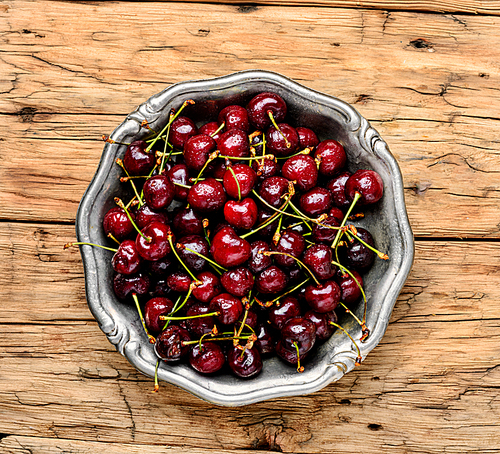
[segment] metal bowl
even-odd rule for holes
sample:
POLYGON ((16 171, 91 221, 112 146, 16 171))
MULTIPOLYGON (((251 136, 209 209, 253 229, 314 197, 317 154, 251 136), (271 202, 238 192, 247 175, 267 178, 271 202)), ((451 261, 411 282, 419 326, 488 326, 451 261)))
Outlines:
MULTIPOLYGON (((365 289, 368 300, 367 325, 372 333, 364 343, 358 342, 363 358, 379 343, 387 327, 391 312, 412 265, 414 253, 413 235, 408 220, 404 201, 402 177, 397 162, 380 136, 354 108, 339 99, 314 91, 276 73, 255 70, 240 72, 215 79, 183 82, 171 86, 139 106, 110 136, 114 141, 127 143, 146 136, 147 130, 140 125, 145 119, 154 130, 159 130, 167 123, 170 108, 177 108, 187 99, 193 99, 197 103, 187 114, 196 121, 215 120, 220 109, 229 104, 245 104, 256 94, 263 91, 272 91, 283 97, 288 106, 288 121, 295 126, 306 126, 312 128, 321 140, 333 138, 342 142, 348 155, 348 169, 353 171, 359 168, 370 168, 381 174, 385 187, 384 197, 359 224, 368 228, 373 235, 378 248, 389 254, 389 261, 377 260, 371 270, 364 275, 365 289)), ((205 400, 219 405, 239 406, 278 397, 300 395, 314 392, 339 379, 352 369, 357 355, 349 338, 338 330, 329 340, 318 348, 314 356, 308 359, 302 374, 276 357, 265 360, 262 374, 246 381, 229 375, 202 376, 186 365, 170 365, 162 363, 159 369, 159 378, 180 387, 205 400)), ((157 358, 144 332, 135 308, 119 301, 113 293, 112 284, 113 271, 110 263, 111 253, 98 248, 82 245, 81 250, 85 272, 86 292, 89 308, 111 343, 141 372, 153 377, 157 358)), ((106 244, 107 240, 102 229, 103 215, 114 205, 113 196, 124 195, 124 185, 117 180, 121 172, 114 159, 124 156, 125 145, 106 143, 98 169, 80 204, 76 221, 78 241, 106 244)), ((360 326, 349 317, 341 316, 341 322, 354 338, 361 338, 360 326)), ((361 302, 355 312, 362 317, 363 306, 361 302)))

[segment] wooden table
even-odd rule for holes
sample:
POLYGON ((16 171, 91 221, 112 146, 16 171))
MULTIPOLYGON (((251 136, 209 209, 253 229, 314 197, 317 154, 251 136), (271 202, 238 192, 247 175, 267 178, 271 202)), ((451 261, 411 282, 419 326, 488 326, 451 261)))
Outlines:
POLYGON ((248 453, 256 450, 310 453, 500 453, 500 202, 500 1, 391 1, 268 0, 250 6, 243 3, 60 2, 12 0, 0 2, 0 362, 0 453, 248 453), (78 204, 95 171, 103 146, 99 136, 112 131, 135 106, 170 84, 182 80, 212 77, 252 68, 273 70, 355 105, 387 141, 403 172, 408 211, 417 243, 414 267, 397 303, 384 339, 360 366, 339 381, 314 394, 231 409, 212 406, 166 383, 154 394, 152 380, 138 373, 109 343, 87 309, 82 265, 78 250, 63 251, 62 245, 74 239, 74 221, 78 204))

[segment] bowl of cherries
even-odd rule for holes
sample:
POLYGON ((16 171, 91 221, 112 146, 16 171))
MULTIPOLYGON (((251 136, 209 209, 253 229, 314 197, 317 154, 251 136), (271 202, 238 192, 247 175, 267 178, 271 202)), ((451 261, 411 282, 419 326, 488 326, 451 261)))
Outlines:
POLYGON ((110 136, 104 136, 105 144, 99 167, 80 204, 77 216, 77 237, 83 260, 88 304, 102 331, 131 364, 147 375, 173 384, 218 405, 239 406, 277 397, 306 394, 317 391, 359 365, 383 337, 392 310, 413 263, 414 245, 404 202, 402 177, 397 163, 380 136, 354 108, 339 99, 313 91, 281 75, 264 71, 245 71, 214 79, 179 83, 150 98, 127 117, 110 136))

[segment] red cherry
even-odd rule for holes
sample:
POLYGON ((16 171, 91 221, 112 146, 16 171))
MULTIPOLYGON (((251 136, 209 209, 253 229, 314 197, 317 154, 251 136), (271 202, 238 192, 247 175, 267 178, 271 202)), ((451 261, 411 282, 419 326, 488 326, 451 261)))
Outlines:
POLYGON ((137 250, 141 257, 147 260, 159 260, 171 252, 171 247, 168 240, 169 235, 172 235, 170 227, 158 221, 153 221, 141 230, 142 235, 138 233, 136 240, 136 244, 137 250))
POLYGON ((190 342, 191 338, 187 330, 175 325, 170 325, 157 337, 154 349, 157 356, 165 361, 176 361, 189 353, 189 347, 182 344, 185 340, 190 342))
POLYGON ((241 265, 248 260, 251 254, 250 244, 246 240, 239 237, 231 227, 222 227, 214 236, 210 250, 213 258, 217 263, 227 268, 235 267, 241 265))
POLYGON ((300 207, 305 214, 312 217, 317 216, 329 210, 332 204, 332 200, 330 192, 326 189, 322 187, 316 187, 303 194, 300 199, 299 202, 300 207))
POLYGON ((375 203, 381 199, 383 195, 383 180, 377 172, 370 170, 358 170, 346 181, 345 188, 345 193, 348 200, 351 201, 354 199, 355 193, 360 193, 361 197, 357 203, 360 205, 366 205, 375 203))
POLYGON ((135 242, 132 240, 124 240, 120 245, 117 252, 113 255, 112 260, 112 265, 114 270, 118 273, 126 275, 130 275, 135 273, 139 271, 141 267, 142 263, 140 255, 138 254, 135 242))
POLYGON ((167 277, 167 284, 173 291, 181 293, 188 293, 190 285, 192 280, 189 275, 183 272, 176 272, 167 277))
POLYGON ((192 235, 199 235, 203 233, 203 220, 200 215, 190 208, 180 210, 176 213, 172 222, 173 229, 177 234, 192 235))
POLYGON ((344 168, 347 158, 343 146, 335 140, 330 139, 323 141, 316 147, 315 158, 320 160, 319 172, 323 175, 328 176, 333 176, 344 168))
POLYGON ((232 129, 238 129, 243 131, 247 134, 249 133, 250 127, 247 110, 239 105, 231 105, 226 107, 219 113, 218 117, 218 121, 219 125, 225 122, 224 130, 228 131, 232 129))
POLYGON ((249 195, 255 184, 257 179, 257 174, 252 168, 245 164, 237 164, 231 167, 232 171, 228 169, 224 172, 223 181, 224 188, 229 196, 235 198, 243 197, 247 197, 249 195), (238 184, 239 186, 239 193, 238 190, 238 184))
POLYGON ((225 365, 225 356, 221 347, 215 342, 204 342, 201 347, 199 343, 193 345, 189 354, 189 361, 191 366, 197 371, 203 374, 211 374, 220 370, 225 365))
POLYGON ((363 282, 362 278, 358 272, 352 270, 351 273, 354 277, 354 278, 347 273, 344 274, 338 273, 337 281, 341 289, 342 298, 341 298, 344 303, 349 304, 355 303, 357 301, 361 298, 362 294, 360 287, 363 288, 363 282))
POLYGON ((287 107, 285 101, 277 94, 270 92, 264 92, 255 96, 248 104, 247 109, 250 122, 255 128, 261 131, 265 129, 271 124, 271 120, 268 113, 270 110, 276 122, 280 122, 284 120, 287 112, 287 107))
POLYGON ((333 204, 337 207, 347 209, 350 205, 350 201, 346 198, 345 189, 345 185, 347 181, 352 174, 348 171, 344 171, 329 181, 326 187, 331 192, 333 204))
POLYGON ((299 317, 301 313, 300 305, 297 299, 293 297, 287 296, 278 305, 270 307, 268 313, 269 321, 272 326, 277 329, 281 329, 288 320, 292 318, 299 317))
POLYGON ((218 148, 222 156, 241 157, 248 157, 250 153, 250 146, 247 134, 243 131, 238 129, 232 129, 222 134, 219 140, 218 144, 218 148))
POLYGON ((296 181, 298 186, 303 192, 313 188, 316 185, 318 177, 318 172, 316 164, 311 156, 307 155, 301 155, 299 154, 286 160, 282 168, 282 175, 289 180, 296 181))
POLYGON ((166 211, 161 210, 157 211, 151 209, 147 204, 143 204, 137 211, 135 217, 135 221, 138 227, 142 229, 147 226, 150 222, 155 221, 161 222, 166 225, 169 221, 166 211))
POLYGON ((154 152, 146 152, 147 144, 144 140, 137 140, 128 145, 123 160, 123 164, 125 168, 130 175, 148 175, 154 167, 156 163, 156 160, 154 152))
POLYGON ((302 260, 305 264, 314 274, 318 279, 323 280, 329 279, 333 277, 337 271, 337 267, 331 263, 333 258, 332 255, 332 249, 328 246, 324 244, 316 244, 307 249, 302 260))
POLYGON ((308 304, 314 311, 322 313, 333 311, 337 306, 341 296, 340 288, 336 282, 329 280, 318 286, 311 284, 306 286, 304 296, 308 304))
POLYGON ((221 282, 226 291, 238 297, 243 297, 249 294, 252 289, 254 285, 254 276, 248 268, 244 267, 238 267, 227 271, 222 274, 221 278, 221 282))
POLYGON ((335 312, 320 313, 310 310, 304 316, 304 318, 309 320, 315 324, 316 328, 316 336, 317 340, 322 341, 329 339, 335 330, 337 328, 329 322, 337 323, 337 317, 335 312))
POLYGON ((206 272, 199 273, 196 277, 199 282, 201 282, 201 285, 197 285, 192 292, 193 296, 198 300, 203 303, 209 303, 211 299, 220 294, 222 290, 219 278, 211 272, 205 271, 206 272))
POLYGON ((199 128, 199 133, 202 134, 208 135, 211 137, 218 143, 221 135, 221 132, 215 133, 219 128, 219 124, 215 121, 207 123, 199 128))
POLYGON ((180 116, 173 121, 170 127, 169 141, 174 147, 178 149, 183 150, 185 144, 188 139, 192 136, 196 135, 198 132, 195 124, 189 117, 180 116))
MULTIPOLYGON (((285 253, 297 258, 301 256, 306 247, 306 242, 301 234, 292 230, 287 229, 282 233, 278 243, 273 249, 278 252, 285 253)), ((284 255, 275 254, 273 257, 277 264, 284 267, 291 267, 295 266, 297 262, 291 257, 284 255)))
POLYGON ((299 139, 297 133, 293 127, 285 123, 278 123, 279 130, 274 126, 269 127, 266 133, 266 151, 276 156, 288 156, 294 153, 298 148, 299 139))
POLYGON ((224 207, 224 216, 227 222, 233 227, 247 230, 254 226, 258 217, 258 209, 254 200, 250 198, 246 198, 239 202, 231 200, 226 203, 224 207))
POLYGON ((255 284, 257 291, 266 294, 274 294, 283 291, 286 287, 288 281, 287 276, 281 269, 273 265, 263 271, 256 277, 255 284))
POLYGON ((150 208, 154 210, 160 210, 168 207, 174 199, 175 193, 175 187, 168 176, 164 175, 157 175, 148 179, 144 184, 143 188, 145 201, 150 208))
POLYGON ((210 302, 209 308, 209 312, 218 312, 221 314, 217 316, 217 319, 221 324, 226 325, 233 325, 240 317, 243 312, 243 306, 241 300, 232 295, 228 293, 221 293, 213 298, 210 302))
POLYGON ((233 373, 242 378, 248 378, 256 375, 260 373, 262 369, 262 362, 260 354, 256 347, 241 349, 236 347, 232 347, 228 354, 228 363, 233 373))
POLYGON ((189 191, 187 200, 191 207, 196 210, 202 212, 210 212, 222 209, 226 201, 226 194, 222 184, 213 178, 207 178, 206 180, 200 181, 191 187, 189 191))
POLYGON ((288 192, 289 181, 285 178, 278 176, 274 176, 264 180, 261 185, 258 192, 261 197, 269 204, 276 208, 280 206, 284 203, 282 196, 288 192))
POLYGON ((185 144, 183 153, 185 162, 188 168, 192 171, 199 172, 203 167, 207 161, 211 153, 215 151, 217 147, 216 141, 210 136, 203 134, 199 134, 189 138, 185 144))
POLYGON ((189 185, 189 175, 187 166, 184 164, 177 164, 167 171, 167 174, 171 181, 174 185, 174 195, 175 199, 180 200, 186 200, 188 193, 188 188, 179 185, 189 185))
POLYGON ((149 291, 150 285, 150 280, 148 276, 141 273, 136 273, 138 274, 130 275, 116 274, 113 280, 113 289, 116 296, 121 300, 126 300, 129 296, 130 298, 134 292, 138 295, 145 295, 149 291))
POLYGON ((144 319, 147 327, 150 332, 154 334, 161 332, 165 322, 160 320, 159 317, 162 315, 168 315, 172 310, 174 305, 172 301, 165 297, 155 297, 148 300, 145 306, 144 313, 144 319))
POLYGON ((296 131, 299 137, 299 147, 302 151, 305 147, 312 149, 318 145, 319 141, 315 133, 311 129, 303 127, 296 127, 296 131))

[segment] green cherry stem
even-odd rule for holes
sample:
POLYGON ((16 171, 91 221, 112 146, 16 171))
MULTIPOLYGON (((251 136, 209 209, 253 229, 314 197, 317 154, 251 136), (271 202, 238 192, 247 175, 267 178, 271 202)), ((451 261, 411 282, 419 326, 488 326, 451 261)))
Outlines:
POLYGON ((226 167, 228 168, 228 169, 231 173, 236 183, 238 191, 238 201, 241 201, 241 191, 240 184, 238 180, 234 171, 231 166, 226 167))
POLYGON ((201 169, 193 184, 195 185, 198 182, 202 175, 205 170, 209 164, 209 163, 215 159, 219 156, 219 151, 217 150, 212 153, 209 156, 207 160, 201 169))
POLYGON ((165 162, 169 160, 170 156, 173 151, 173 146, 172 146, 167 158, 165 160, 165 157, 168 145, 168 139, 170 131, 170 127, 173 121, 174 114, 172 110, 170 113, 169 120, 167 127, 165 142, 163 155, 161 161, 159 173, 161 175, 163 171, 165 162))
MULTIPOLYGON (((237 337, 233 335, 230 337, 211 337, 203 338, 202 341, 203 342, 224 341, 236 339, 248 340, 254 336, 254 334, 251 334, 247 336, 241 336, 237 337)), ((193 340, 189 341, 182 341, 181 344, 183 346, 193 345, 198 343, 201 341, 199 340, 193 340)))
MULTIPOLYGON (((177 300, 172 309, 169 315, 172 315, 177 312, 180 308, 178 310, 179 303, 182 297, 182 295, 180 295, 177 300)), ((162 330, 163 331, 167 328, 170 322, 168 319, 162 330)), ((190 295, 190 292, 188 292, 188 295, 190 295)))
POLYGON ((269 302, 270 305, 275 303, 279 301, 282 298, 298 289, 308 282, 311 279, 308 277, 302 282, 291 289, 286 291, 285 293, 270 301, 269 302))
MULTIPOLYGON (((292 217, 300 219, 303 221, 306 221, 301 216, 297 215, 284 211, 280 208, 276 208, 271 205, 266 201, 253 189, 252 188, 252 193, 265 205, 274 211, 283 215, 292 217)), ((287 202, 287 205, 292 203, 290 201, 291 197, 290 196, 287 202)))
POLYGON ((341 224, 333 242, 331 246, 332 249, 335 249, 342 235, 343 230, 342 229, 345 225, 350 214, 357 202, 361 196, 360 192, 356 192, 352 202, 341 224))
POLYGON ((136 224, 132 218, 128 210, 123 203, 123 201, 117 197, 115 197, 114 201, 118 206, 124 210, 128 218, 134 227, 140 235, 144 238, 147 243, 151 243, 152 239, 153 238, 145 236, 136 224))
POLYGON ((107 234, 107 237, 114 241, 115 242, 119 245, 121 244, 119 240, 115 238, 111 232, 107 234))
POLYGON ((294 341, 292 345, 295 347, 297 355, 297 372, 301 373, 304 372, 304 367, 300 365, 300 351, 298 345, 296 341, 294 341))
POLYGON ((217 130, 216 130, 210 134, 210 138, 211 136, 212 138, 221 131, 222 131, 222 130, 225 126, 225 122, 222 122, 220 126, 219 126, 217 130))
POLYGON ((116 252, 119 250, 117 249, 108 247, 100 245, 94 243, 84 242, 76 242, 72 243, 66 243, 63 247, 63 249, 68 249, 69 247, 81 245, 87 245, 111 251, 116 252))
POLYGON ((216 262, 212 260, 204 255, 192 249, 185 246, 181 243, 177 243, 176 245, 178 249, 183 250, 185 250, 192 253, 205 260, 214 266, 224 271, 228 271, 228 269, 220 265, 216 262))
MULTIPOLYGON (((284 159, 288 159, 295 156, 302 155, 308 155, 311 153, 312 149, 307 147, 302 150, 298 152, 288 156, 279 157, 275 158, 279 160, 284 159)), ((258 145, 260 144, 255 144, 258 145)))
MULTIPOLYGON (((350 225, 349 226, 349 230, 354 238, 360 242, 365 246, 376 254, 380 259, 387 260, 389 259, 388 255, 379 251, 360 238, 357 234, 357 231, 354 226, 350 225)), ((346 232, 346 233, 349 239, 350 237, 349 232, 346 232)))
POLYGON ((216 311, 212 312, 203 314, 188 316, 177 317, 175 316, 167 316, 161 315, 160 314, 159 319, 163 321, 170 320, 186 320, 198 318, 202 318, 212 316, 219 316, 220 312, 216 311))
POLYGON ((155 393, 159 391, 158 372, 159 365, 161 360, 158 358, 156 362, 154 378, 154 388, 153 392, 155 392, 155 393))
POLYGON ((136 187, 132 179, 130 179, 130 176, 124 165, 122 160, 118 158, 115 162, 123 169, 129 179, 130 182, 134 192, 139 202, 139 206, 142 206, 143 204, 142 199, 138 192, 136 187))
POLYGON ((286 145, 286 148, 291 148, 291 144, 281 130, 275 120, 273 114, 271 110, 268 110, 267 113, 273 125, 280 134, 284 140, 286 145))
POLYGON ((355 365, 358 366, 361 364, 362 360, 361 353, 359 348, 357 344, 352 337, 343 327, 332 321, 329 321, 330 324, 336 327, 341 330, 348 336, 355 347, 358 355, 355 361, 355 365))
POLYGON ((139 316, 145 332, 149 339, 149 342, 153 344, 156 342, 156 339, 148 332, 142 312, 138 298, 136 293, 132 293, 132 297, 135 303, 139 316))
POLYGON ((266 256, 275 255, 283 255, 291 258, 295 260, 301 266, 305 269, 306 269, 318 286, 320 286, 321 285, 314 274, 301 260, 294 256, 290 254, 282 252, 274 251, 258 251, 258 253, 266 256))
POLYGON ((249 161, 262 159, 263 158, 273 160, 275 159, 275 156, 271 154, 267 154, 269 155, 259 156, 239 157, 236 156, 218 155, 219 158, 224 158, 230 160, 239 160, 237 161, 244 160, 249 160, 249 161))
POLYGON ((169 243, 174 254, 178 260, 182 265, 191 277, 195 282, 199 282, 191 271, 182 260, 178 254, 172 240, 172 235, 168 235, 167 240, 168 238, 169 243))

